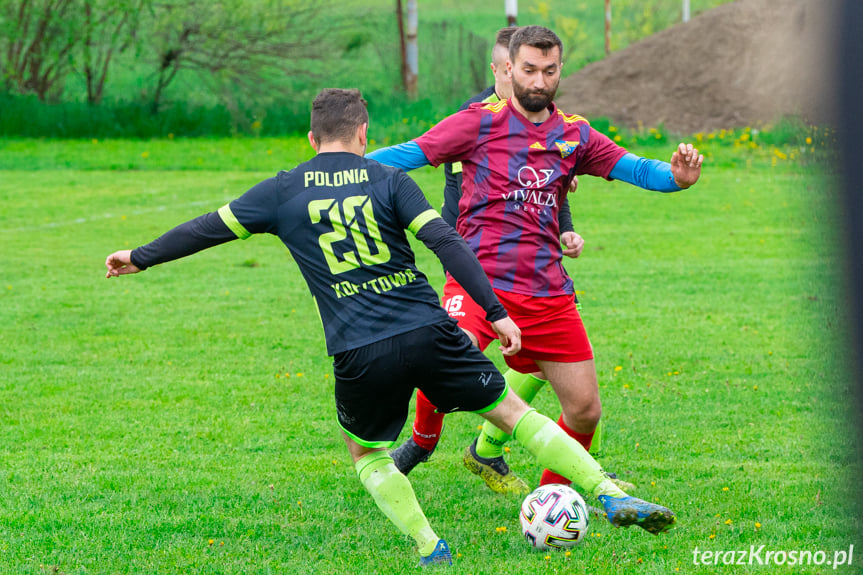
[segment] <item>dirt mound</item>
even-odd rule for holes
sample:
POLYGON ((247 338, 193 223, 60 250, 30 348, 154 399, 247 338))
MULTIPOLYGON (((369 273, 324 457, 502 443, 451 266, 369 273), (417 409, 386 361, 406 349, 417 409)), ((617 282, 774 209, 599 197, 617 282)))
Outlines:
POLYGON ((671 132, 684 134, 768 123, 786 115, 797 115, 814 124, 832 123, 833 52, 830 34, 835 34, 835 16, 839 0, 739 0, 706 12, 591 64, 562 80, 556 100, 562 111, 592 117, 603 116, 629 128, 663 126, 671 132))

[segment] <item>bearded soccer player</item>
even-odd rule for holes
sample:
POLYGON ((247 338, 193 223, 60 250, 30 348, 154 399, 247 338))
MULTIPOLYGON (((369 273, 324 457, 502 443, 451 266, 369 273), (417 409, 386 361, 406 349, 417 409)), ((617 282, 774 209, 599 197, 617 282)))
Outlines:
MULTIPOLYGON (((637 157, 593 129, 583 117, 565 114, 552 103, 560 80, 562 43, 552 31, 536 25, 517 29, 510 42, 507 66, 514 97, 495 104, 478 104, 445 119, 414 141, 376 151, 369 156, 383 163, 409 169, 459 160, 463 167, 463 197, 460 203, 457 230, 477 255, 501 302, 523 331, 522 351, 505 359, 509 367, 523 374, 542 372, 550 382, 562 405, 562 414, 557 424, 587 449, 591 443, 601 410, 593 352, 575 305, 573 283, 563 268, 557 215, 572 179, 582 174, 621 180, 654 191, 673 192, 690 187, 699 179, 703 158, 693 146, 680 143, 669 163, 637 157)), ((464 464, 497 492, 524 490, 524 482, 514 476, 502 457, 502 445, 508 433, 486 426, 478 439, 465 451, 464 464)), ((448 311, 481 349, 485 349, 493 337, 476 304, 450 275, 444 289, 444 300, 450 302, 448 311)), ((540 483, 569 483, 570 477, 545 469, 540 483)))
MULTIPOLYGON (((412 430, 412 436, 391 453, 397 468, 406 475, 418 464, 428 460, 439 442, 444 416, 420 391, 417 395, 416 414, 412 430)), ((467 109, 473 103, 493 104, 510 98, 512 94, 512 84, 506 66, 508 58, 510 41, 517 28, 509 27, 499 30, 495 38, 490 66, 494 79, 494 84, 468 100, 459 109, 467 109)), ((453 227, 457 228, 458 206, 462 196, 462 167, 460 162, 451 163, 447 162, 444 166, 445 179, 444 200, 441 212, 443 219, 453 227)), ((563 255, 577 259, 584 246, 584 239, 574 231, 568 200, 562 200, 558 217, 563 255)), ((511 389, 526 401, 530 403, 547 381, 542 373, 520 373, 510 368, 503 375, 511 389)), ((510 490, 527 493, 530 488, 513 474, 510 490)), ((489 424, 487 434, 497 435, 502 445, 506 437, 489 424)), ((591 454, 597 450, 600 433, 598 421, 594 442, 590 446, 591 454)), ((616 474, 608 473, 625 490, 634 489, 634 485, 617 480, 616 474)), ((574 178, 569 190, 573 193, 578 181, 574 178)), ((453 303, 448 299, 443 305, 447 307, 453 303)))
POLYGON ((605 499, 609 521, 618 526, 638 525, 654 534, 669 528, 675 517, 668 509, 627 496, 605 476, 598 464, 578 444, 508 390, 502 376, 438 305, 438 297, 416 265, 405 231, 409 230, 437 255, 481 308, 493 331, 500 336, 503 353, 518 352, 521 333, 498 301, 476 258, 460 236, 435 213, 415 183, 401 171, 364 158, 369 114, 358 91, 327 89, 313 101, 309 141, 318 154, 313 159, 261 183, 224 207, 178 226, 152 242, 132 250, 115 251, 106 258, 107 278, 130 274, 236 239, 262 233, 277 235, 289 249, 316 301, 324 328, 328 354, 333 355, 337 420, 361 481, 385 515, 417 544, 421 565, 452 562, 448 544, 435 533, 420 508, 408 478, 398 471, 387 451, 403 429, 413 388, 420 388, 444 411, 474 411, 512 435, 543 463, 571 476, 583 489, 605 499))

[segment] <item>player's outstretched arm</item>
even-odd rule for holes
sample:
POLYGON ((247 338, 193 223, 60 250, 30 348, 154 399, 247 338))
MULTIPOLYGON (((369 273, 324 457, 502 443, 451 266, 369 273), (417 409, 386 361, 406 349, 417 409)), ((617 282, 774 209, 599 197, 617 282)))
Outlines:
POLYGON ((703 155, 699 154, 697 149, 690 144, 680 143, 677 150, 672 155, 671 162, 671 169, 676 185, 682 189, 686 189, 696 183, 700 176, 703 159, 703 155))
POLYGON ((386 165, 408 171, 429 165, 429 161, 422 150, 414 140, 402 144, 381 148, 367 154, 366 158, 372 159, 386 165))
POLYGON ((521 350, 521 331, 511 318, 507 316, 491 323, 492 327, 499 337, 500 341, 500 350, 503 355, 509 356, 514 355, 521 350))
MULTIPOLYGON (((109 255, 106 260, 107 278, 137 273, 155 265, 186 257, 200 251, 238 238, 238 234, 226 224, 218 212, 211 212, 179 225, 151 242, 132 250, 122 250, 109 255)), ((246 230, 242 229, 246 234, 251 235, 246 230)))
POLYGON ((142 271, 131 262, 131 250, 122 250, 110 254, 106 259, 105 264, 107 268, 106 278, 117 277, 121 275, 133 274, 142 271))

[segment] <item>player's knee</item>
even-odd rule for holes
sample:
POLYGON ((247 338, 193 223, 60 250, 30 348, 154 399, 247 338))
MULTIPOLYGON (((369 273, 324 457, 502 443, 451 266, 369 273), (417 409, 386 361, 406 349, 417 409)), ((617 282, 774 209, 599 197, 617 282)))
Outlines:
POLYGON ((575 404, 564 408, 564 419, 568 426, 580 432, 587 432, 595 428, 600 419, 602 414, 601 403, 597 401, 575 404))
POLYGON ((483 417, 505 432, 511 434, 516 424, 530 408, 524 401, 514 393, 508 393, 501 403, 492 410, 482 414, 483 417))

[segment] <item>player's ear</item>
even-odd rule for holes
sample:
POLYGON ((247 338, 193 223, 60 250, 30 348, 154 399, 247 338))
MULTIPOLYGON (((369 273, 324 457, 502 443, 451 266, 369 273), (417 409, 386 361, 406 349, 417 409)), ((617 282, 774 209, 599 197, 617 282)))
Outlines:
POLYGON ((506 67, 507 77, 511 77, 512 75, 513 65, 510 59, 508 58, 506 62, 506 67))
POLYGON ((318 152, 318 145, 313 135, 313 131, 309 131, 307 136, 310 144, 313 149, 317 152, 318 152))
POLYGON ((363 147, 367 147, 367 137, 368 123, 363 123, 358 127, 357 132, 357 137, 360 143, 363 147))

